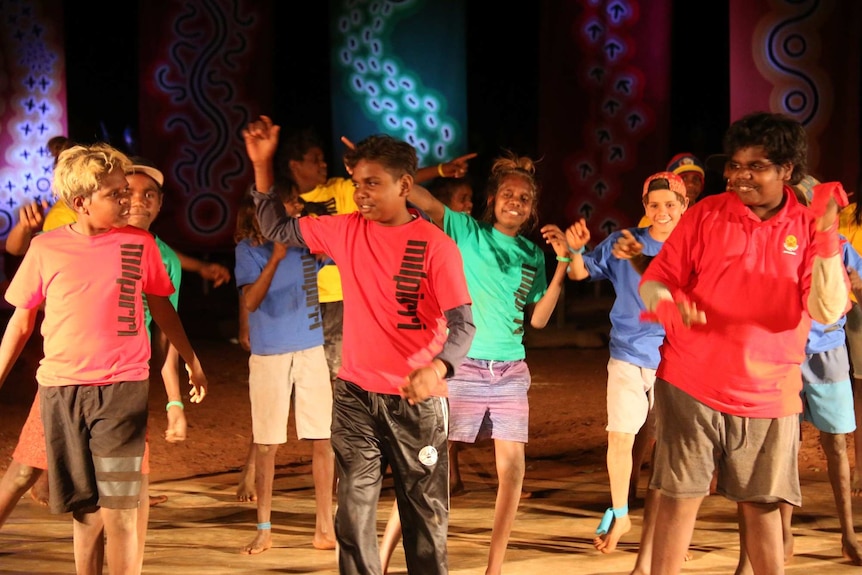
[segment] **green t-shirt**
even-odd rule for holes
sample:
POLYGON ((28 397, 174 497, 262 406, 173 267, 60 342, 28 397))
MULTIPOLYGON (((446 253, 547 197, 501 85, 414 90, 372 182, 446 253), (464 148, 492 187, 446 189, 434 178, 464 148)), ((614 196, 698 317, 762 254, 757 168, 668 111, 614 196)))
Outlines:
MULTIPOLYGON (((175 251, 162 241, 158 236, 153 236, 160 252, 161 258, 166 268, 167 272, 175 291, 169 296, 169 300, 175 309, 178 309, 179 294, 182 275, 182 271, 180 261, 175 251)), ((143 302, 145 317, 145 323, 147 330, 150 335, 150 324, 152 320, 148 306, 146 296, 143 296, 143 302)))
POLYGON ((525 306, 536 303, 547 290, 544 255, 540 248, 523 236, 510 237, 494 229, 491 224, 477 221, 470 216, 445 208, 444 230, 456 243, 461 251, 467 285, 472 301, 472 310, 476 332, 468 354, 469 358, 502 361, 513 361, 525 358, 523 342, 525 314, 525 306))

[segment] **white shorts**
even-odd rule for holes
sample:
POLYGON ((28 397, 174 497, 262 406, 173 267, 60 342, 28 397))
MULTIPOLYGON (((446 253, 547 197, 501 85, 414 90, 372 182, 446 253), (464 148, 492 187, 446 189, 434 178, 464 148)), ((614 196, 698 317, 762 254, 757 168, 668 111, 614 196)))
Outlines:
POLYGON ((254 443, 265 445, 284 444, 287 440, 287 428, 292 393, 294 395, 296 432, 299 439, 330 439, 332 410, 332 389, 323 345, 305 350, 277 355, 251 355, 249 359, 249 390, 251 405, 254 443))
POLYGON ((644 368, 610 357, 607 368, 608 373, 607 400, 608 424, 605 431, 636 434, 646 421, 648 415, 654 404, 653 391, 656 375, 656 369, 644 368))

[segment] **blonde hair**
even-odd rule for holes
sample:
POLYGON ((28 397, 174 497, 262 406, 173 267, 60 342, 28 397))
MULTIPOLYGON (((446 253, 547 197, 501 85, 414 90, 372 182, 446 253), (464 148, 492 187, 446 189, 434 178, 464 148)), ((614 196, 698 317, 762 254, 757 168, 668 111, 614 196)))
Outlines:
POLYGON ((61 152, 57 159, 52 184, 54 195, 64 201, 72 209, 74 197, 88 198, 98 190, 104 177, 116 170, 126 173, 131 169, 132 163, 126 155, 107 144, 97 143, 88 146, 78 145, 72 147, 61 152))
POLYGON ((527 156, 518 156, 510 151, 505 151, 503 156, 496 158, 492 165, 487 187, 487 203, 483 220, 492 224, 496 223, 496 216, 494 212, 494 204, 496 195, 503 181, 510 176, 520 177, 527 183, 532 195, 531 214, 520 230, 521 233, 527 232, 533 229, 538 223, 538 206, 539 186, 535 176, 535 162, 527 156))

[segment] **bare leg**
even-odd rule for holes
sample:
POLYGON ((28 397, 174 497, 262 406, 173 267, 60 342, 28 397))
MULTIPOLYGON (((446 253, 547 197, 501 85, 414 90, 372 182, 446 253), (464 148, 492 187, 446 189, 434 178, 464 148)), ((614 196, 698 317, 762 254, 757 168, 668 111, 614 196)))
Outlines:
POLYGON ((139 575, 138 562, 137 521, 138 509, 110 509, 102 507, 100 511, 104 525, 108 569, 111 575, 139 575))
POLYGON ((252 441, 249 446, 246 462, 242 471, 236 493, 237 501, 257 501, 257 494, 255 488, 256 479, 255 464, 257 453, 256 444, 252 441))
POLYGON ((400 518, 396 501, 393 505, 384 533, 382 537, 379 552, 383 575, 386 575, 388 571, 388 566, 395 548, 401 537, 402 532, 400 518))
POLYGON ((148 475, 142 473, 141 480, 140 503, 137 516, 137 531, 138 545, 137 560, 138 572, 141 572, 144 559, 145 546, 149 515, 150 513, 148 481, 148 475))
POLYGON ((332 502, 333 498, 334 468, 334 456, 329 439, 313 440, 312 472, 315 491, 316 515, 315 533, 313 540, 313 548, 325 550, 335 549, 336 545, 333 521, 333 507, 332 502))
POLYGON ((456 495, 464 492, 464 485, 461 477, 459 461, 460 442, 450 441, 449 444, 450 480, 450 495, 456 495))
POLYGON ((502 440, 494 440, 495 448, 495 456, 498 479, 498 487, 495 508, 493 529, 490 545, 489 560, 485 575, 497 575, 501 573, 506 550, 520 498, 525 468, 525 443, 502 440))
POLYGON ((784 573, 784 549, 782 519, 778 503, 768 504, 741 502, 738 509, 742 515, 745 528, 744 543, 746 553, 750 562, 753 573, 778 574, 784 573))
POLYGON ((685 560, 686 552, 692 536, 698 509, 704 497, 677 499, 662 494, 655 515, 655 524, 663 527, 654 531, 652 552, 651 573, 660 574, 679 573, 685 560))
POLYGON ((656 513, 660 502, 660 491, 649 489, 645 497, 642 534, 635 566, 630 575, 649 575, 652 560, 656 513))
MULTIPOLYGON (((610 431, 608 435, 607 466, 609 475, 612 507, 617 509, 627 506, 629 491, 629 482, 632 475, 632 449, 635 438, 634 434, 610 431)), ((595 548, 603 553, 610 553, 615 550, 620 538, 631 529, 631 518, 626 515, 621 517, 615 518, 607 534, 596 536, 593 541, 595 548)))
POLYGON ((645 424, 635 436, 631 454, 632 462, 632 470, 629 482, 629 490, 628 499, 631 503, 636 501, 641 472, 647 451, 651 449, 654 444, 654 439, 649 431, 648 424, 645 424))
POLYGON ((854 401, 854 405, 856 424, 856 428, 853 433, 854 443, 854 463, 851 490, 852 495, 857 496, 862 496, 862 380, 854 378, 853 381, 854 401))
POLYGON ((18 462, 13 459, 0 482, 0 528, 4 524, 7 519, 18 503, 21 497, 31 488, 44 473, 44 470, 33 468, 18 462))
MULTIPOLYGON (((256 455, 255 468, 256 489, 258 494, 257 501, 257 518, 258 524, 265 524, 270 522, 271 518, 272 496, 274 477, 274 462, 279 445, 271 445, 255 444, 256 455)), ((240 553, 250 555, 261 553, 272 547, 271 528, 266 529, 258 529, 255 538, 248 544, 241 548, 240 553)))
POLYGON ((842 554, 855 565, 862 565, 862 551, 854 531, 851 500, 850 476, 849 463, 846 447, 846 442, 844 434, 832 434, 820 431, 820 442, 826 456, 828 473, 840 523, 842 536, 842 554))
POLYGON ((105 549, 105 544, 102 515, 99 509, 95 508, 85 511, 77 511, 73 513, 73 541, 74 555, 77 575, 101 575, 103 570, 105 549))
MULTIPOLYGON (((49 503, 49 493, 48 478, 47 474, 42 472, 43 470, 38 470, 40 471, 34 484, 30 488, 30 495, 32 500, 41 505, 47 507, 49 503)), ((2 526, 2 522, 0 522, 0 526, 2 526)))

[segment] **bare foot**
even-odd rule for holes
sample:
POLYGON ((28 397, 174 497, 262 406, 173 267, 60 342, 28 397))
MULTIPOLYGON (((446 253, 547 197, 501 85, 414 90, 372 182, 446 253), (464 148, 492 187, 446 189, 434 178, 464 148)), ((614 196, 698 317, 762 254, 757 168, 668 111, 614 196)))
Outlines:
POLYGON ((236 495, 237 500, 242 502, 249 501, 257 501, 257 497, 254 478, 254 473, 250 472, 246 469, 244 469, 237 488, 236 495))
POLYGON ((528 499, 532 498, 533 494, 532 492, 525 490, 527 489, 522 489, 520 496, 520 500, 528 499))
POLYGON ((165 495, 149 495, 149 506, 154 507, 158 505, 167 501, 168 497, 165 495))
POLYGON ((684 562, 687 562, 692 560, 693 558, 693 556, 689 550, 687 549, 684 556, 684 562))
POLYGON ((37 503, 43 506, 47 506, 49 502, 49 490, 47 478, 47 473, 43 473, 29 490, 31 498, 37 503))
POLYGON ((259 554, 271 548, 272 547, 271 530, 258 530, 256 536, 251 543, 245 546, 240 550, 240 554, 251 555, 259 554))
POLYGON ((862 566, 862 547, 860 547, 859 543, 855 536, 851 539, 846 539, 842 538, 842 555, 854 565, 858 566, 862 566))
POLYGON ((616 548, 621 537, 631 529, 631 520, 628 514, 622 517, 615 518, 608 533, 595 537, 593 542, 596 549, 606 554, 613 552, 616 548))
POLYGON ((312 544, 315 549, 322 550, 331 550, 336 548, 336 541, 330 538, 325 535, 318 535, 316 534, 313 539, 312 544))

